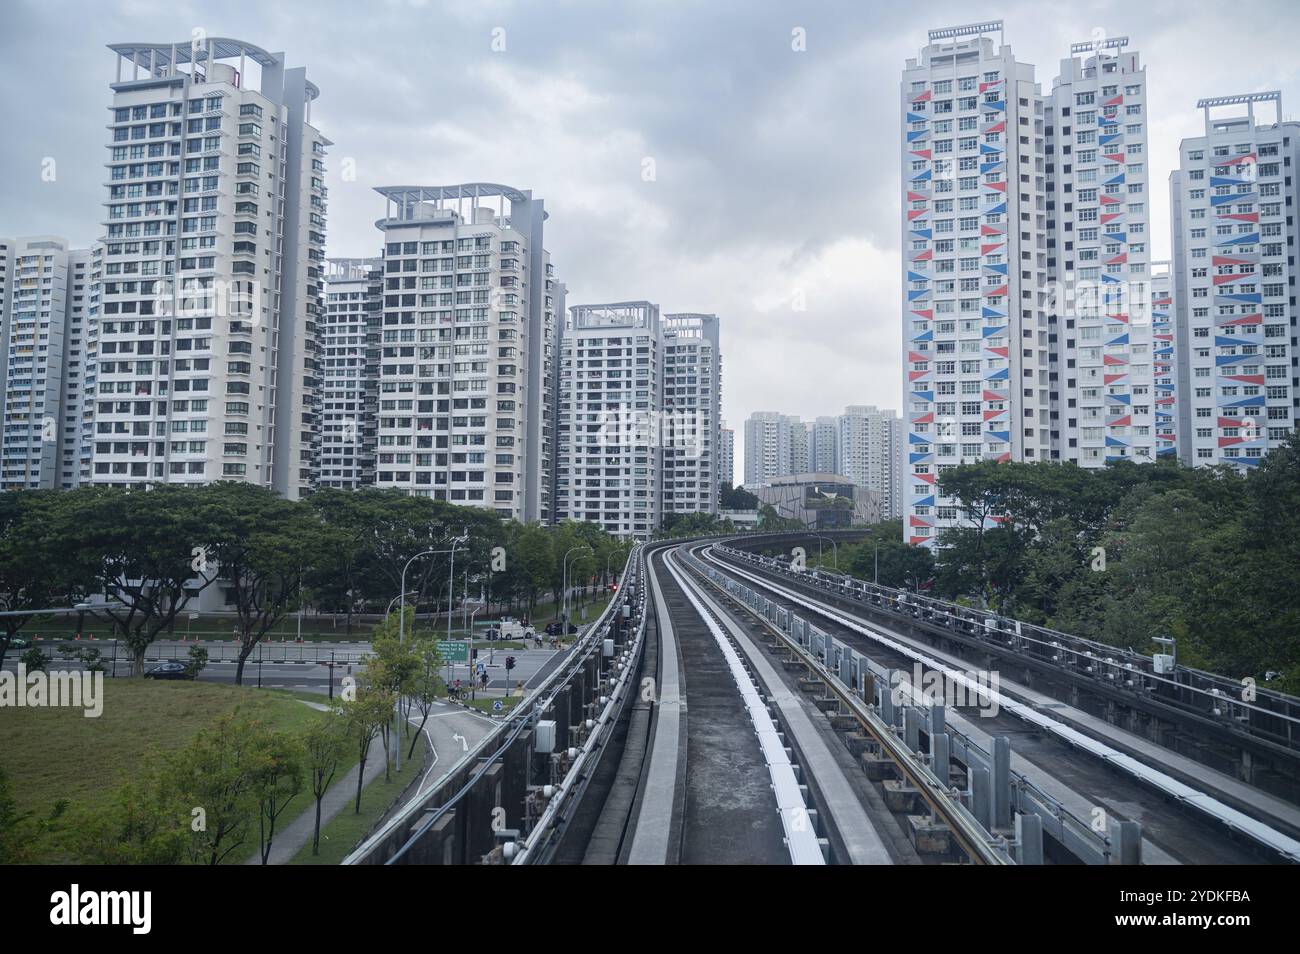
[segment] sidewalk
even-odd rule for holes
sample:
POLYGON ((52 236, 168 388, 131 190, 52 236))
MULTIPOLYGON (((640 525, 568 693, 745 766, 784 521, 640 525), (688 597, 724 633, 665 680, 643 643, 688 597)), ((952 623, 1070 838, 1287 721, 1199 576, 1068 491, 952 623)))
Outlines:
MULTIPOLYGON (((306 799, 304 807, 291 821, 276 833, 268 860, 269 865, 287 864, 303 847, 311 844, 315 821, 315 806, 310 787, 305 786, 303 792, 306 799)), ((355 800, 358 767, 354 766, 342 777, 337 777, 326 792, 321 804, 321 829, 342 810, 351 810, 355 800)), ((384 773, 385 763, 382 741, 376 738, 367 761, 365 785, 384 773)), ((245 864, 257 865, 261 863, 259 850, 245 864)), ((302 703, 322 711, 328 709, 324 705, 305 701, 302 703)))

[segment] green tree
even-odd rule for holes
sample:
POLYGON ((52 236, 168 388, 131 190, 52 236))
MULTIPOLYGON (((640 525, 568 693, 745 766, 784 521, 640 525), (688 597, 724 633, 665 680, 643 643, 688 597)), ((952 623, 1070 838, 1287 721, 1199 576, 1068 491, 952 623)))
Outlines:
POLYGON ((345 722, 347 736, 358 753, 358 772, 354 808, 354 814, 359 814, 367 760, 374 740, 392 718, 394 700, 392 696, 378 689, 368 686, 358 686, 354 700, 338 702, 338 708, 345 722))
POLYGON ((200 672, 208 665, 209 653, 207 649, 196 645, 188 648, 187 661, 185 665, 187 678, 196 679, 200 672))
POLYGON ((241 686, 247 659, 266 636, 297 605, 302 593, 305 570, 321 550, 322 536, 319 525, 302 504, 285 500, 267 489, 245 483, 221 482, 207 488, 206 514, 209 528, 204 538, 207 559, 213 562, 224 584, 226 599, 234 607, 239 648, 234 682, 241 686))
MULTIPOLYGON (((421 665, 418 648, 412 634, 415 613, 409 611, 406 615, 406 632, 404 638, 399 638, 399 614, 391 614, 377 626, 372 634, 372 651, 366 660, 362 675, 363 684, 397 701, 399 714, 398 725, 399 734, 406 724, 406 697, 412 690, 421 665)), ((391 725, 387 720, 380 729, 386 757, 385 772, 387 781, 391 779, 389 772, 391 754, 403 743, 400 736, 390 745, 391 725)))
POLYGON ((59 547, 64 542, 49 532, 65 502, 60 491, 19 490, 0 494, 0 611, 23 614, 0 616, 0 666, 12 642, 33 617, 27 611, 75 603, 84 594, 74 579, 65 573, 66 562, 60 556, 59 547))
POLYGON ((75 858, 82 863, 109 865, 162 865, 183 864, 192 860, 190 824, 194 823, 193 806, 182 798, 178 790, 179 775, 176 758, 166 758, 151 752, 136 771, 134 777, 117 786, 108 808, 93 812, 81 811, 72 827, 75 858))
POLYGON ((352 634, 354 614, 372 589, 382 594, 382 588, 374 586, 374 538, 373 515, 375 504, 372 492, 345 491, 333 488, 321 488, 312 494, 307 501, 318 522, 319 548, 308 569, 307 584, 317 603, 333 611, 342 610, 346 615, 346 632, 352 634))
POLYGON ((319 855, 319 846, 323 797, 331 784, 346 753, 349 745, 346 721, 337 709, 331 709, 323 718, 312 723, 303 735, 302 742, 304 765, 313 797, 315 814, 313 830, 312 855, 319 855))
POLYGON ((20 661, 26 668, 28 672, 45 671, 51 659, 40 647, 33 645, 24 651, 20 656, 20 661))
POLYGON ((728 510, 759 510, 759 500, 755 495, 741 487, 734 487, 730 484, 724 483, 721 488, 721 509, 728 510))
POLYGON ((417 663, 417 668, 407 689, 409 702, 420 714, 421 720, 411 738, 406 758, 411 759, 435 703, 443 687, 443 682, 439 674, 442 661, 436 638, 431 634, 424 634, 415 638, 412 651, 417 663))
POLYGON ((259 787, 266 773, 266 754, 271 745, 272 731, 262 723, 242 715, 237 711, 222 717, 211 729, 201 731, 190 745, 175 756, 171 767, 179 804, 191 806, 190 838, 187 845, 188 855, 192 861, 214 865, 221 863, 246 842, 253 819, 260 817, 259 787))
POLYGON ((252 788, 258 807, 260 858, 263 865, 268 863, 279 818, 302 791, 305 754, 302 741, 286 732, 272 731, 263 736, 252 788))
POLYGON ((193 598, 217 580, 215 568, 209 566, 204 545, 210 528, 210 517, 204 504, 206 488, 164 484, 146 491, 87 486, 65 492, 65 500, 45 530, 63 552, 62 559, 81 592, 106 594, 111 606, 102 610, 131 653, 133 674, 143 675, 146 650, 193 598))
POLYGON ((883 586, 916 590, 930 581, 934 573, 934 560, 932 551, 927 548, 912 546, 902 541, 902 521, 888 521, 872 526, 870 536, 864 543, 853 545, 840 544, 840 557, 841 569, 861 579, 874 581, 878 556, 879 570, 879 582, 883 586))

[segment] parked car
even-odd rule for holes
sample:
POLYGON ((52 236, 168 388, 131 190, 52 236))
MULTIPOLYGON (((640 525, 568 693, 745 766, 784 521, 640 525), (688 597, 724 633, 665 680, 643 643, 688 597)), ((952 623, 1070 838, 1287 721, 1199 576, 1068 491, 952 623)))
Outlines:
POLYGON ((144 672, 145 678, 164 679, 174 680, 178 679, 182 680, 195 678, 183 663, 173 661, 163 663, 144 672))
POLYGON ((24 650, 30 648, 32 644, 29 639, 19 636, 14 636, 10 638, 8 645, 9 650, 24 650))

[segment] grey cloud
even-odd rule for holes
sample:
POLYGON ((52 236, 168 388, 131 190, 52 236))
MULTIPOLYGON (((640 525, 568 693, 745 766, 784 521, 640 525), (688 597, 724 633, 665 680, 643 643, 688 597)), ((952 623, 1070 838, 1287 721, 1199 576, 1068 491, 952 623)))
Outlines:
MULTIPOLYGON (((860 402, 897 407, 900 395, 898 236, 898 81, 904 59, 917 54, 928 28, 1002 17, 1007 40, 1047 87, 1070 40, 1089 39, 1095 27, 1130 36, 1150 70, 1153 181, 1163 182, 1179 138, 1197 132, 1196 97, 1280 86, 1291 102, 1300 65, 1292 46, 1300 15, 1286 2, 1252 3, 1239 14, 1211 3, 1048 3, 1014 0, 981 8, 949 1, 924 7, 836 0, 821 3, 558 0, 554 2, 354 2, 100 3, 23 0, 0 5, 0 73, 9 89, 0 157, 0 234, 51 232, 88 244, 100 231, 110 41, 184 39, 195 25, 283 52, 322 89, 313 120, 333 140, 329 253, 361 256, 378 250, 373 223, 383 209, 371 186, 401 182, 503 181, 543 196, 551 212, 548 243, 571 302, 648 297, 669 310, 715 311, 723 317, 724 415, 736 428, 754 408, 777 409, 810 417, 860 402), (802 313, 778 303, 805 283, 809 308, 802 313), (48 155, 59 161, 57 182, 39 182, 40 161, 48 155), (341 183, 336 172, 343 157, 355 160, 359 180, 341 183), (642 157, 656 159, 658 181, 641 182, 642 157), (490 51, 491 30, 505 27, 507 52, 490 51), (807 52, 791 50, 791 29, 807 30, 807 52)), ((1156 252, 1167 246, 1165 196, 1153 195, 1156 252)))

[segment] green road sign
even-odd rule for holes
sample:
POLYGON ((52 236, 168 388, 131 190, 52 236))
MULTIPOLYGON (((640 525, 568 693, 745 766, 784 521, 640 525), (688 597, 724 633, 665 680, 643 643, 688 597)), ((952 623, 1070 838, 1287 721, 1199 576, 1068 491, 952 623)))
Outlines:
POLYGON ((443 640, 438 643, 440 655, 444 661, 467 663, 470 658, 470 646, 467 640, 443 640))

